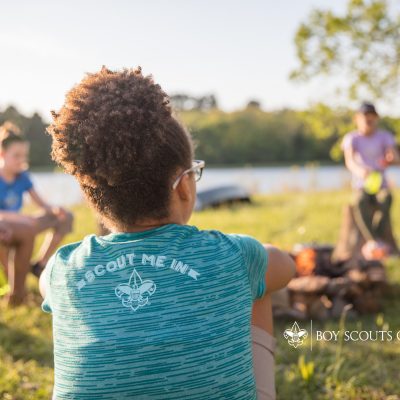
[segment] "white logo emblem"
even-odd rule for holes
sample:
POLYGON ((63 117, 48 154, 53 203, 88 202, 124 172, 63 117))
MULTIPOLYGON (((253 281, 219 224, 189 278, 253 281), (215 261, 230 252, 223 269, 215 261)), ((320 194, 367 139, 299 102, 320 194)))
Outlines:
POLYGON ((304 339, 306 339, 308 335, 308 332, 304 329, 300 329, 298 324, 295 321, 291 329, 286 329, 283 334, 284 338, 288 340, 288 344, 296 348, 301 345, 303 344, 304 339))
POLYGON ((151 280, 142 280, 140 276, 134 268, 128 284, 122 284, 118 285, 115 289, 115 293, 117 297, 121 299, 123 306, 130 308, 135 311, 140 307, 145 306, 148 302, 149 297, 156 291, 156 284, 151 280))

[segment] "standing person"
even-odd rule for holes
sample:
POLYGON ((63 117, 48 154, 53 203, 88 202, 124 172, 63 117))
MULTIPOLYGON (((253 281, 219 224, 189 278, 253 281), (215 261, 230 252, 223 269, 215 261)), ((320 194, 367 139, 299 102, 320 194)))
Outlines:
POLYGON ((0 127, 0 220, 8 227, 9 233, 6 240, 4 240, 0 249, 0 258, 5 270, 11 290, 8 301, 13 304, 19 304, 23 301, 25 294, 25 279, 30 269, 38 277, 48 260, 62 240, 66 233, 71 232, 72 220, 72 214, 60 207, 52 207, 37 193, 27 171, 28 166, 29 144, 27 140, 21 133, 18 127, 9 122, 7 122, 0 127), (46 237, 39 254, 39 259, 34 265, 30 265, 35 236, 46 229, 53 229, 46 237), (21 215, 20 211, 23 205, 23 196, 27 192, 34 203, 42 209, 42 213, 37 216, 21 215))
POLYGON ((252 331, 257 355, 265 354, 265 364, 258 357, 253 360, 257 376, 258 399, 274 399, 273 352, 276 340, 272 335, 271 292, 285 286, 294 274, 295 268, 291 256, 270 245, 263 245, 251 236, 225 233, 215 230, 202 230, 188 224, 196 199, 196 182, 201 176, 205 161, 193 160, 193 145, 189 134, 173 116, 166 93, 148 76, 142 76, 141 69, 112 72, 104 67, 101 71, 88 75, 67 94, 65 103, 49 128, 53 141, 53 158, 77 179, 87 199, 111 233, 105 236, 89 235, 82 241, 61 247, 51 259, 41 277, 41 291, 45 298, 42 307, 53 315, 55 375, 53 399, 147 399, 151 400, 206 399, 256 400, 257 394, 253 368, 252 331))
POLYGON ((379 116, 373 104, 363 102, 355 115, 356 130, 345 135, 342 144, 344 152, 346 166, 352 172, 352 183, 355 190, 354 202, 355 208, 355 219, 366 241, 373 246, 378 245, 378 241, 383 240, 390 218, 390 210, 392 202, 392 194, 389 188, 385 172, 389 165, 399 162, 399 157, 394 136, 389 132, 378 128, 379 116), (379 215, 374 215, 374 208, 380 211, 379 215))

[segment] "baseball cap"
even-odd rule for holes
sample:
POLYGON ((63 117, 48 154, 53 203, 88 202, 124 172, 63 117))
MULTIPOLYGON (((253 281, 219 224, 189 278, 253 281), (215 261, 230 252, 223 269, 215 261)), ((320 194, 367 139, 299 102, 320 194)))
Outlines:
POLYGON ((363 102, 360 106, 357 111, 358 113, 367 114, 373 114, 378 115, 378 114, 374 105, 375 104, 373 104, 369 102, 363 102))

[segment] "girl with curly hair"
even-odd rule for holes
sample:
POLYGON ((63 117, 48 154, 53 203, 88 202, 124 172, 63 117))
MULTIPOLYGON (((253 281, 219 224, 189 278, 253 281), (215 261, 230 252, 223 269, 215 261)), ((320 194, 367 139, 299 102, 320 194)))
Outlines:
POLYGON ((168 97, 151 76, 143 76, 140 68, 111 71, 104 67, 99 72, 88 75, 67 94, 64 105, 58 113, 53 113, 54 121, 48 129, 53 138, 52 153, 54 160, 77 179, 87 199, 111 233, 105 236, 89 235, 81 241, 60 248, 48 263, 41 277, 41 291, 45 298, 42 307, 53 315, 55 371, 54 399, 229 399, 254 400, 274 397, 272 316, 269 293, 286 285, 294 273, 294 263, 287 254, 270 245, 263 245, 248 235, 226 234, 216 230, 202 230, 188 224, 196 199, 196 180, 200 179, 205 162, 194 158, 193 144, 189 134, 173 115, 168 97))

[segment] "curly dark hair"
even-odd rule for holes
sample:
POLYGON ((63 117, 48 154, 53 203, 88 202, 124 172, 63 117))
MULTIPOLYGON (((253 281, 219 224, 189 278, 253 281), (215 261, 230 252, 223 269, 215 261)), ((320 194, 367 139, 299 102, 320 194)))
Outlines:
POLYGON ((112 71, 104 67, 99 72, 86 75, 82 81, 67 93, 64 105, 58 113, 52 112, 54 122, 47 128, 53 139, 52 148, 52 158, 68 172, 76 177, 88 201, 100 215, 107 226, 113 225, 123 229, 148 218, 161 219, 168 217, 172 184, 179 168, 190 168, 193 157, 193 143, 190 135, 174 116, 167 95, 158 84, 154 83, 152 76, 143 76, 141 68, 112 71))

